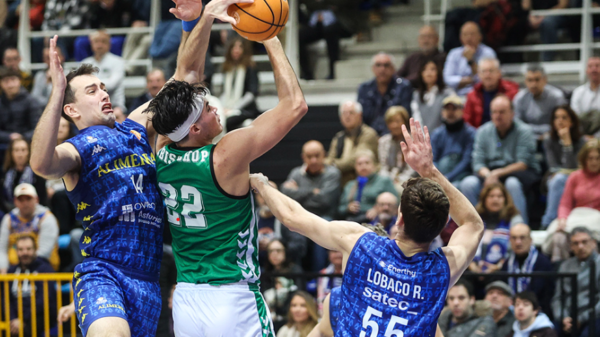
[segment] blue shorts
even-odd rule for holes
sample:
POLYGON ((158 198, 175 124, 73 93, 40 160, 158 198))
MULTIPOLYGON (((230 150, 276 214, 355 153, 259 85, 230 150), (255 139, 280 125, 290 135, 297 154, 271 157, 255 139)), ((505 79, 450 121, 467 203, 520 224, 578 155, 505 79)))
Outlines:
POLYGON ((158 282, 151 277, 137 274, 105 261, 89 258, 76 267, 73 282, 75 309, 75 313, 79 321, 79 326, 85 337, 91 324, 98 319, 105 317, 119 317, 125 319, 129 324, 132 337, 140 337, 155 336, 161 308, 160 288, 158 282))

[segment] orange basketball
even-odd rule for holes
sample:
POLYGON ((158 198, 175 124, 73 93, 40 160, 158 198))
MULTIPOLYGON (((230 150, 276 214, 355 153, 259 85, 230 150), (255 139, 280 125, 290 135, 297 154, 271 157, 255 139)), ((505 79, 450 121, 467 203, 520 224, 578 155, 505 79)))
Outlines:
POLYGON ((243 37, 249 40, 259 42, 264 41, 276 36, 284 27, 288 19, 289 4, 287 0, 256 0, 252 4, 234 4, 228 7, 228 14, 236 20, 236 24, 232 25, 234 30, 243 37))

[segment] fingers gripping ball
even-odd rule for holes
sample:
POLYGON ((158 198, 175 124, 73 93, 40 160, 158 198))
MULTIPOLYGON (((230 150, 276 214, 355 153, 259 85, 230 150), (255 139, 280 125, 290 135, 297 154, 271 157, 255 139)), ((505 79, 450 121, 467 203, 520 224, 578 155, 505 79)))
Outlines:
POLYGON ((232 25, 234 30, 243 37, 252 41, 261 42, 274 37, 283 29, 288 19, 289 6, 287 0, 256 0, 252 3, 248 4, 234 4, 228 7, 228 14, 236 20, 236 24, 232 25))

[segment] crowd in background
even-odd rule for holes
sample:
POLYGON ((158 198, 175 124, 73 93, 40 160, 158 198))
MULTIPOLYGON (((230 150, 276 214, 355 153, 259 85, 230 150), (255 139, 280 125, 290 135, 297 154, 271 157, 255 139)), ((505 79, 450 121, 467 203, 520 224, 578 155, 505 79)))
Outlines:
MULTIPOLYGON (((303 164, 293 169, 278 188, 310 211, 328 220, 347 220, 381 226, 392 239, 397 231, 399 198, 405 182, 417 174, 405 163, 400 144, 404 139, 402 126, 410 130, 409 121, 412 117, 430 132, 435 166, 472 202, 487 225, 483 241, 463 280, 449 290, 447 308, 438 322, 445 336, 527 336, 534 330, 542 336, 569 335, 575 324, 582 337, 593 323, 600 332, 600 295, 590 299, 589 266, 598 263, 597 245, 600 235, 600 57, 591 57, 587 62, 587 81, 571 92, 550 83, 542 65, 528 64, 523 84, 502 78, 501 63, 515 61, 497 51, 504 44, 521 44, 525 35, 520 28, 539 31, 543 43, 557 43, 560 30, 569 32, 572 41, 578 41, 578 23, 561 16, 536 17, 526 14, 530 9, 556 9, 581 6, 581 1, 475 0, 472 7, 456 9, 448 13, 443 51, 435 28, 423 26, 417 38, 419 51, 407 56, 401 66, 389 53, 374 54, 371 63, 373 77, 357 87, 357 99, 339 104, 340 131, 333 137, 327 150, 320 141, 307 139, 300 154, 303 164), (570 317, 570 295, 574 285, 536 277, 507 278, 493 274, 504 271, 514 273, 553 271, 578 273, 578 317, 570 317), (545 230, 545 243, 537 248, 533 243, 531 230, 545 230), (588 303, 596 303, 596 317, 590 317, 588 303), (567 294, 565 306, 561 300, 561 290, 567 294)), ((2 63, 0 70, 0 151, 4 157, 0 189, 0 273, 23 273, 69 271, 84 258, 79 254, 79 241, 83 231, 61 181, 45 181, 29 168, 29 142, 52 88, 46 69, 32 74, 19 67, 21 59, 14 34, 20 15, 20 1, 0 1, 0 39, 2 63)), ((61 58, 96 65, 111 98, 118 121, 154 97, 173 73, 181 31, 180 24, 168 11, 173 2, 161 1, 161 18, 154 41, 144 32, 111 37, 103 28, 149 26, 150 1, 84 0, 32 0, 29 16, 32 30, 98 29, 89 36, 59 39, 61 58), (125 98, 124 77, 145 74, 142 66, 127 66, 125 61, 144 59, 151 56, 155 68, 146 73, 147 89, 139 97, 125 98)), ((262 291, 280 336, 306 336, 321 316, 322 302, 332 288, 342 284, 342 254, 327 250, 288 229, 276 219, 261 198, 257 197, 260 260, 263 271, 262 291), (285 277, 285 273, 301 275, 307 271, 331 275, 317 278, 285 277)), ((340 57, 340 39, 358 34, 359 40, 369 40, 369 27, 381 23, 385 0, 343 2, 302 0, 300 4, 300 78, 314 79, 308 45, 325 38, 329 60, 329 79, 335 78, 334 65, 340 57), (349 24, 364 17, 365 27, 349 24)), ((255 101, 259 93, 258 68, 251 56, 262 48, 225 31, 214 31, 207 56, 223 55, 221 96, 208 96, 211 105, 217 106, 226 132, 245 126, 261 113, 255 101)), ((175 283, 174 262, 167 237, 161 274, 164 308, 168 313, 170 286, 175 283)), ((31 60, 48 63, 48 50, 45 39, 33 38, 31 60)), ((446 245, 457 224, 451 220, 430 249, 446 245)), ((59 128, 58 145, 78 131, 63 118, 59 128)), ((161 315, 158 335, 169 335, 169 314, 161 315)), ((204 80, 209 86, 216 67, 208 61, 204 80)), ((11 312, 11 330, 18 331, 16 312, 11 312)), ((556 59, 555 53, 543 52, 540 58, 545 61, 556 59)), ((596 268, 596 288, 600 290, 600 268, 596 268)))

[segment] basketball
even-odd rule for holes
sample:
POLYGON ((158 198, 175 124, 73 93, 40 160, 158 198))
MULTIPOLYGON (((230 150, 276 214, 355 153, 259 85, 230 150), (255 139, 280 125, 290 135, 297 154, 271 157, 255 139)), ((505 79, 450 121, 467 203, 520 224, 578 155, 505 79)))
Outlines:
POLYGON ((252 41, 261 42, 276 36, 284 27, 288 19, 289 4, 287 0, 256 0, 252 4, 234 4, 228 7, 228 14, 236 20, 236 24, 232 26, 235 31, 243 37, 252 41))

